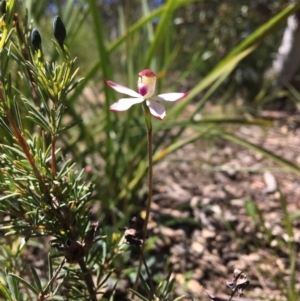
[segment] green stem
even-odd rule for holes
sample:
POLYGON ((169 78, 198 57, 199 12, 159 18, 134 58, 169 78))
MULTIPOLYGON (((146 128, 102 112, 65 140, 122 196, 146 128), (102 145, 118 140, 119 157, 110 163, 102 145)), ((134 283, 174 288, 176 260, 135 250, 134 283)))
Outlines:
MULTIPOLYGON (((149 109, 146 104, 147 103, 143 102, 143 108, 146 126, 147 128, 148 152, 148 197, 146 207, 146 215, 144 220, 143 233, 143 241, 137 274, 134 286, 134 290, 136 291, 138 286, 139 276, 143 262, 143 255, 145 247, 145 243, 147 235, 147 227, 149 219, 152 199, 153 181, 153 152, 152 143, 153 145, 152 136, 152 128, 151 115, 149 109)), ((134 295, 132 295, 132 300, 134 297, 134 295)))
POLYGON ((145 242, 147 234, 147 227, 149 219, 151 206, 152 199, 153 181, 153 169, 152 140, 152 125, 150 129, 149 127, 147 131, 148 141, 148 197, 146 209, 146 215, 144 223, 143 236, 143 244, 144 246, 145 242))

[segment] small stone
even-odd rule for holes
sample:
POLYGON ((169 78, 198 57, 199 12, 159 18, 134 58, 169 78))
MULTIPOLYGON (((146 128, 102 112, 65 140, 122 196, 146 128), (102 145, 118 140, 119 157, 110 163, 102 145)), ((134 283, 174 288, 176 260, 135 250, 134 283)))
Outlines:
POLYGON ((190 248, 191 248, 190 251, 195 255, 201 255, 203 253, 204 249, 203 243, 202 245, 201 243, 197 241, 193 241, 190 248))
POLYGON ((198 281, 194 279, 190 279, 188 282, 187 287, 189 291, 194 295, 192 296, 198 296, 202 294, 203 287, 202 287, 198 281))

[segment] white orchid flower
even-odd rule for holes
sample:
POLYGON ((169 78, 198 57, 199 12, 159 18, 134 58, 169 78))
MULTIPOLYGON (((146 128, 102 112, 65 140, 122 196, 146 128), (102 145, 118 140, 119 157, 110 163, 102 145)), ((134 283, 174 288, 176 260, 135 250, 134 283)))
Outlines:
POLYGON ((154 94, 156 81, 156 76, 154 72, 149 69, 145 69, 139 73, 138 86, 138 92, 135 91, 129 88, 108 80, 105 80, 106 84, 117 92, 125 94, 131 96, 131 98, 122 98, 110 106, 110 110, 114 112, 119 112, 128 110, 131 106, 146 101, 146 104, 149 108, 151 115, 157 119, 162 120, 166 117, 166 111, 163 105, 158 102, 163 101, 174 102, 178 100, 182 99, 186 97, 188 93, 177 93, 179 92, 162 94, 155 96, 151 96, 154 94))

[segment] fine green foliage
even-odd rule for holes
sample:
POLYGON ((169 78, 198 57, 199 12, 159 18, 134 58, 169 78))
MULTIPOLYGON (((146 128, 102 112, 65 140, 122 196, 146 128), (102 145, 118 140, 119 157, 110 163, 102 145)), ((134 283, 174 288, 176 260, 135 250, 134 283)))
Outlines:
MULTIPOLYGON (((6 12, 1 18, 2 36, 1 40, 0 95, 1 111, 0 122, 2 131, 0 168, 1 168, 1 195, 0 210, 2 219, 6 219, 2 228, 6 235, 16 235, 24 238, 23 242, 18 246, 15 255, 17 265, 19 255, 23 255, 25 244, 35 237, 46 236, 52 236, 52 242, 64 243, 68 241, 69 252, 67 262, 79 262, 82 270, 86 267, 83 257, 90 247, 92 242, 89 216, 86 212, 87 205, 90 200, 91 184, 85 184, 82 179, 82 174, 74 169, 74 163, 70 160, 65 160, 56 144, 61 134, 73 125, 62 123, 68 95, 80 82, 76 77, 75 60, 70 58, 69 51, 63 44, 63 35, 59 34, 64 24, 60 23, 58 29, 54 23, 54 31, 59 44, 53 39, 53 44, 60 56, 60 61, 52 62, 45 61, 41 43, 30 43, 36 39, 30 39, 33 30, 26 17, 22 20, 14 13, 15 1, 7 1, 6 12), (73 254, 71 248, 78 240, 84 243, 78 243, 78 252, 83 254, 73 254), (14 75, 16 69, 20 80, 14 75)), ((24 278, 25 266, 11 266, 16 273, 7 273, 5 277, 14 300, 23 300, 40 294, 40 301, 49 294, 48 286, 54 280, 50 280, 44 289, 33 267, 31 272, 35 280, 35 286, 24 278), (24 292, 20 289, 21 285, 26 288, 24 292)), ((75 275, 80 271, 76 268, 72 271, 75 275)), ((9 253, 3 253, 3 258, 9 257, 9 253)), ((95 289, 90 285, 90 292, 95 289)), ((86 282, 90 281, 87 275, 86 282)), ((3 294, 7 292, 2 288, 3 294)))
MULTIPOLYGON (((182 45, 176 39, 176 27, 174 19, 178 11, 198 2, 197 0, 169 0, 152 10, 146 0, 139 1, 138 13, 133 21, 129 20, 129 7, 118 6, 118 36, 112 39, 108 33, 106 21, 94 0, 38 1, 4 0, 5 10, 1 12, 0 26, 0 216, 2 249, 0 253, 0 296, 9 300, 63 300, 66 293, 68 300, 113 300, 119 277, 128 276, 135 266, 128 267, 130 249, 124 242, 118 227, 124 225, 134 211, 139 211, 145 198, 145 180, 147 172, 147 136, 140 106, 133 107, 122 115, 113 114, 108 108, 119 97, 104 85, 104 79, 115 80, 134 89, 139 71, 151 67, 158 75, 158 91, 171 92, 175 86, 185 92, 184 81, 195 72, 194 65, 200 56, 199 51, 192 56, 187 67, 178 76, 173 68, 175 61, 179 61, 182 45), (30 250, 37 250, 43 263, 41 268, 35 267, 35 259, 29 256, 30 250), (97 82, 96 101, 92 93, 87 94, 97 82), (59 15, 51 26, 54 7, 59 15)), ((234 118, 198 118, 208 100, 228 79, 239 63, 258 48, 262 40, 273 33, 277 27, 299 8, 300 4, 294 2, 256 30, 230 52, 202 79, 198 79, 186 98, 167 110, 167 117, 163 122, 153 121, 153 164, 163 160, 165 156, 196 140, 218 136, 257 152, 299 175, 300 170, 291 163, 230 133, 224 126, 231 124, 252 124, 267 126, 272 123, 258 119, 234 118), (197 101, 191 111, 186 110, 193 101, 197 101), (193 131, 191 135, 185 134, 188 129, 193 131)), ((131 290, 132 294, 143 300, 172 300, 175 280, 169 275, 152 289, 144 275, 140 273, 141 291, 131 290)), ((295 298, 296 294, 290 289, 287 293, 295 298)), ((293 264, 295 257, 291 257, 291 269, 296 268, 293 264)), ((290 227, 290 220, 286 219, 286 227, 290 227)), ((290 252, 294 255, 294 248, 290 245, 290 252)))

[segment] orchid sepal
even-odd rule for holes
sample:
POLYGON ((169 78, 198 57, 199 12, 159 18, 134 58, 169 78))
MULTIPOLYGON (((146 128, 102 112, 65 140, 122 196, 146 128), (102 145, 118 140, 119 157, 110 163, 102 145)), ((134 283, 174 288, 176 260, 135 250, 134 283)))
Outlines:
POLYGON ((163 120, 166 116, 166 111, 164 106, 154 101, 148 100, 147 99, 146 103, 149 108, 150 112, 152 116, 159 120, 163 120))
POLYGON ((110 111, 117 112, 125 111, 129 109, 131 106, 136 104, 141 103, 145 100, 144 99, 143 97, 138 97, 140 98, 122 98, 120 99, 116 102, 110 106, 110 111))
POLYGON ((109 87, 118 92, 130 96, 134 98, 122 98, 110 106, 110 110, 114 112, 119 112, 124 111, 128 109, 133 105, 139 103, 143 103, 144 111, 147 105, 147 113, 149 113, 154 117, 159 120, 163 120, 166 115, 166 111, 163 105, 160 104, 159 101, 163 101, 174 102, 184 98, 189 94, 187 93, 181 93, 177 92, 160 94, 156 96, 153 96, 155 88, 156 80, 156 74, 149 69, 145 69, 139 73, 138 85, 138 89, 139 93, 129 88, 109 80, 105 80, 105 82, 109 87))
POLYGON ((168 93, 160 94, 156 96, 150 98, 152 99, 149 100, 156 101, 163 101, 174 102, 180 100, 184 98, 189 94, 187 93, 174 92, 172 93, 168 93))
POLYGON ((124 94, 134 97, 143 97, 140 94, 133 90, 129 88, 114 82, 109 80, 104 79, 105 82, 109 87, 118 92, 124 94))

